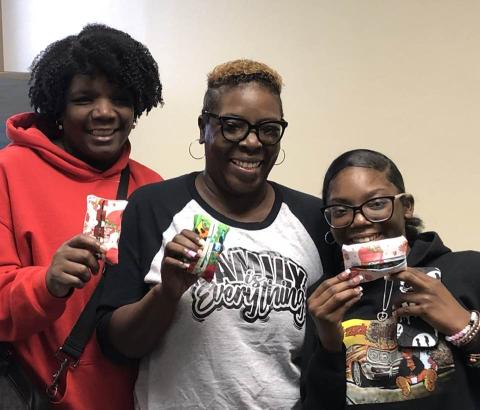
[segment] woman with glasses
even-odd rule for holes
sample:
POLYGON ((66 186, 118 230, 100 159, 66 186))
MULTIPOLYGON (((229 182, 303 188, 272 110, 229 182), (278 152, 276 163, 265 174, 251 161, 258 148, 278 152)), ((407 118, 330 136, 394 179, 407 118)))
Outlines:
POLYGON ((285 409, 299 406, 300 353, 304 338, 306 311, 306 288, 320 278, 324 269, 330 269, 329 250, 323 239, 328 228, 318 210, 323 203, 318 199, 266 180, 280 153, 280 141, 286 128, 280 95, 282 82, 278 73, 262 63, 248 60, 237 60, 217 66, 208 76, 208 86, 198 123, 205 154, 205 169, 148 187, 132 196, 125 214, 121 240, 119 265, 108 272, 100 323, 97 332, 104 351, 112 357, 142 358, 136 388, 136 397, 140 408, 203 408, 214 409, 237 408, 285 409), (191 265, 196 262, 205 244, 193 229, 195 216, 207 218, 212 225, 228 226, 212 282, 199 279, 188 271, 191 265))
POLYGON ((403 236, 408 240, 407 268, 382 279, 364 282, 363 277, 346 270, 323 280, 309 296, 308 306, 313 322, 307 329, 306 357, 304 370, 303 403, 305 409, 341 409, 357 405, 363 409, 479 409, 478 388, 480 357, 480 252, 453 252, 443 244, 437 233, 431 232, 420 233, 421 221, 413 215, 414 201, 412 194, 406 193, 402 176, 395 164, 383 154, 364 149, 347 152, 335 159, 328 169, 324 180, 323 193, 326 203, 323 212, 333 239, 332 246, 359 244, 403 236))

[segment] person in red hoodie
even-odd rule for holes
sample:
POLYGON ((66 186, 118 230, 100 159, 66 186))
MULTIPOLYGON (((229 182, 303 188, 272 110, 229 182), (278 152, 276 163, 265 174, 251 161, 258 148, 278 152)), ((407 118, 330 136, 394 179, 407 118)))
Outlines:
MULTIPOLYGON (((129 134, 140 116, 163 102, 157 64, 146 47, 123 32, 103 25, 88 25, 77 35, 69 36, 48 46, 32 63, 29 96, 35 112, 18 114, 7 120, 7 135, 11 143, 0 152, 0 340, 11 342, 22 363, 33 375, 43 389, 50 384, 59 364, 56 353, 68 335, 100 279, 98 256, 105 251, 95 238, 82 234, 88 194, 115 199, 122 170, 128 166, 130 171, 128 190, 129 194, 139 186, 162 180, 158 174, 130 158, 129 134)), ((69 369, 52 406, 59 409, 133 409, 132 392, 137 368, 114 364, 102 355, 96 340, 91 337, 77 366, 69 369)))

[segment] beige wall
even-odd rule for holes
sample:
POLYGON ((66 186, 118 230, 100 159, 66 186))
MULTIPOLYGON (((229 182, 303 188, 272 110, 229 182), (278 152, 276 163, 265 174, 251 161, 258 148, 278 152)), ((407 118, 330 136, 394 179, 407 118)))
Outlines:
MULTIPOLYGON (((147 44, 158 61, 165 88, 166 106, 141 119, 132 137, 135 157, 169 177, 203 167, 202 163, 188 158, 188 144, 197 137, 196 118, 200 110, 207 72, 217 63, 240 57, 259 59, 273 66, 283 75, 285 83, 283 96, 286 119, 290 122, 283 144, 287 157, 285 163, 273 170, 272 178, 287 185, 315 194, 320 192, 324 171, 333 158, 347 149, 365 147, 380 150, 391 157, 403 172, 408 190, 415 195, 418 214, 425 220, 427 228, 438 230, 453 249, 480 249, 480 218, 476 212, 480 199, 478 184, 480 172, 477 162, 480 127, 480 2, 473 0, 348 0, 344 1, 236 0, 163 0, 136 2, 142 13, 142 30, 128 29, 147 44)), ((122 29, 125 21, 137 18, 135 9, 129 9, 130 17, 91 17, 86 21, 104 21, 122 29)), ((61 18, 65 26, 73 12, 61 18)), ((13 6, 13 0, 3 2, 13 6)))

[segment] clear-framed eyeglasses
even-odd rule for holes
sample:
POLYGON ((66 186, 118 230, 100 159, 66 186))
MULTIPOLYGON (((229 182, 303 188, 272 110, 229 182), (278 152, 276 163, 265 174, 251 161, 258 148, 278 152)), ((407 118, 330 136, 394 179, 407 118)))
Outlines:
POLYGON ((258 139, 263 145, 276 145, 281 139, 288 124, 285 120, 267 120, 254 124, 252 124, 243 118, 228 116, 221 116, 204 110, 201 114, 217 119, 219 122, 221 127, 221 131, 224 138, 229 141, 238 143, 245 139, 253 129, 258 139))
POLYGON ((359 212, 363 215, 365 219, 373 223, 384 222, 389 220, 393 216, 395 200, 407 194, 405 193, 401 193, 396 195, 371 198, 358 206, 354 206, 343 204, 332 204, 321 209, 329 226, 333 228, 345 228, 351 225, 355 218, 356 213, 359 212))

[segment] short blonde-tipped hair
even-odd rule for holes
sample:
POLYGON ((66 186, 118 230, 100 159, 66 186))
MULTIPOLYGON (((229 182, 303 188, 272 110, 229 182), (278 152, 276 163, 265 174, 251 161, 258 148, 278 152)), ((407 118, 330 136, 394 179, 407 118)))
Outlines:
POLYGON ((263 63, 247 59, 238 59, 221 64, 217 66, 208 74, 207 79, 208 86, 204 98, 203 107, 203 111, 211 111, 216 109, 219 99, 220 93, 220 89, 224 87, 233 87, 254 82, 263 86, 279 97, 281 110, 283 115, 283 110, 280 97, 283 84, 283 80, 279 73, 267 65, 263 63))
POLYGON ((283 82, 279 73, 263 63, 247 59, 238 59, 221 64, 215 67, 208 75, 208 88, 217 88, 227 84, 235 85, 248 82, 257 81, 268 86, 274 90, 277 94, 281 93, 283 82))

